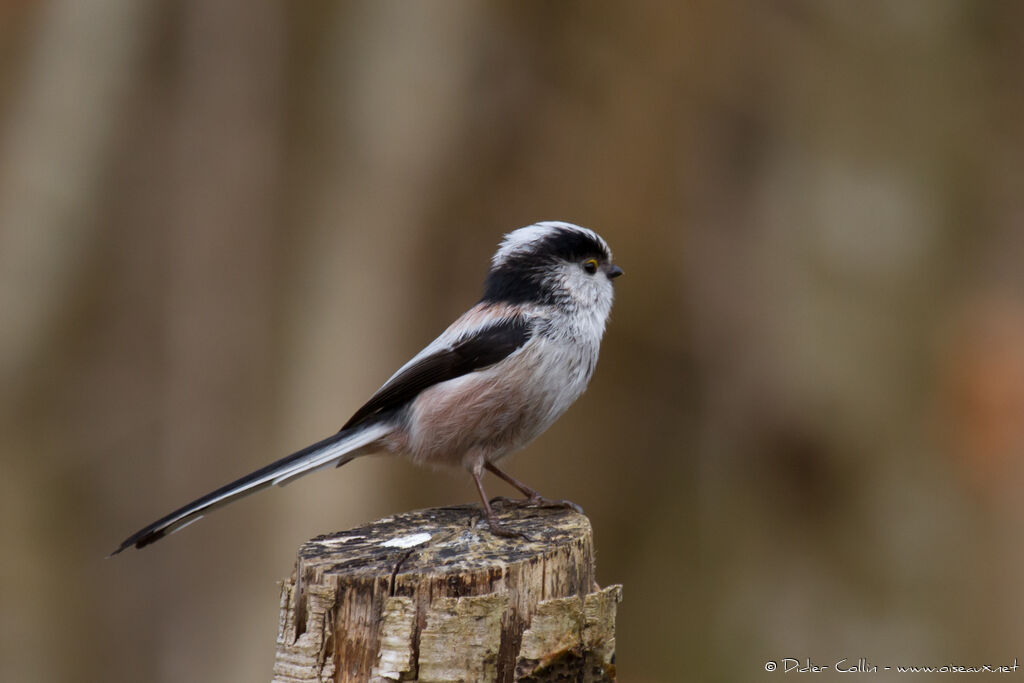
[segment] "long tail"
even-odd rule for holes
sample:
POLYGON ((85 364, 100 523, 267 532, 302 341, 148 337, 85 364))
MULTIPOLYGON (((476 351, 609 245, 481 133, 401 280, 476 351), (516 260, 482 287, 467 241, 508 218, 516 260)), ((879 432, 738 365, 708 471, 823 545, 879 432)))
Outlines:
POLYGON ((339 466, 358 456, 358 450, 374 443, 390 431, 389 427, 379 424, 360 428, 343 430, 338 433, 272 463, 189 503, 135 533, 126 539, 108 557, 115 555, 132 546, 142 548, 199 519, 208 512, 274 484, 283 485, 301 476, 326 467, 339 466))

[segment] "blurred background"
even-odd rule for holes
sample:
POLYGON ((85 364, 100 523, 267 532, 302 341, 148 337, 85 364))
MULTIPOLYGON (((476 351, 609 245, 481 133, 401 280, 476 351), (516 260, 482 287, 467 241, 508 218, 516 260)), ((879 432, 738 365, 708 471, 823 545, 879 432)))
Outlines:
POLYGON ((584 505, 595 526, 600 583, 622 582, 618 661, 621 681, 749 681, 785 657, 831 666, 844 657, 880 665, 1024 664, 1024 544, 1024 163, 1024 4, 970 0, 555 3, 23 0, 0 3, 0 678, 5 681, 269 681, 277 625, 278 587, 305 539, 417 507, 476 501, 469 476, 424 471, 396 459, 367 459, 240 502, 149 549, 103 559, 130 532, 191 499, 334 431, 394 370, 478 298, 489 258, 503 233, 541 219, 569 219, 600 231, 625 269, 595 379, 580 403, 508 468, 544 493, 584 505))

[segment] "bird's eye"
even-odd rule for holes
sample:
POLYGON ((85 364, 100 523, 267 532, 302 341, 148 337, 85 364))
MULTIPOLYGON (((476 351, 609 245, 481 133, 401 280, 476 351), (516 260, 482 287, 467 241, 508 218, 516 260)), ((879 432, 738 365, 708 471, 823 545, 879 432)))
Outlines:
POLYGON ((582 265, 583 268, 587 273, 592 275, 596 273, 598 268, 598 263, 596 259, 591 258, 584 261, 582 265))

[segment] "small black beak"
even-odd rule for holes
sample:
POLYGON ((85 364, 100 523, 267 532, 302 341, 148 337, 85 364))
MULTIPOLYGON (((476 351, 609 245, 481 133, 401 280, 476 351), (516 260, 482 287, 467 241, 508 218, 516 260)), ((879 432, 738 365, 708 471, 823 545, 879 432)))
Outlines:
POLYGON ((620 267, 616 265, 612 264, 607 272, 607 277, 610 279, 614 279, 622 275, 624 271, 620 267))

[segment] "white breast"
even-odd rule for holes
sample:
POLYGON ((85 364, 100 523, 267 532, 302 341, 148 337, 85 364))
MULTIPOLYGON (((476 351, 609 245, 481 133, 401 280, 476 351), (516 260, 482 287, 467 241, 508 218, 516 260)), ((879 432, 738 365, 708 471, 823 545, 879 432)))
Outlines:
POLYGON ((563 324, 542 325, 524 346, 494 366, 438 384, 424 391, 411 405, 407 432, 398 450, 420 463, 468 467, 478 461, 495 461, 523 447, 547 429, 584 392, 595 367, 603 324, 598 332, 588 321, 586 330, 563 324))

